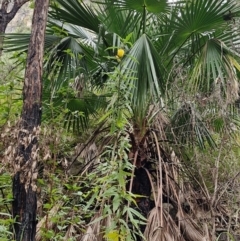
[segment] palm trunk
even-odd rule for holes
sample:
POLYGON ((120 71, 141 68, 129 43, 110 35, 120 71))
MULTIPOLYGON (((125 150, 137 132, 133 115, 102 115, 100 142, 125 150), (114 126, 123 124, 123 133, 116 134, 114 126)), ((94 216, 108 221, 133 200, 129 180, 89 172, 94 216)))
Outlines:
POLYGON ((42 73, 44 45, 45 32, 49 0, 36 0, 32 23, 32 31, 28 50, 28 54, 23 91, 23 106, 20 124, 18 147, 17 146, 16 157, 14 163, 13 194, 13 198, 14 198, 12 207, 13 211, 13 217, 16 221, 14 225, 16 241, 31 241, 35 240, 36 228, 36 211, 37 205, 36 188, 37 170, 36 170, 38 158, 38 135, 40 130, 41 116, 41 105, 42 83, 42 73))

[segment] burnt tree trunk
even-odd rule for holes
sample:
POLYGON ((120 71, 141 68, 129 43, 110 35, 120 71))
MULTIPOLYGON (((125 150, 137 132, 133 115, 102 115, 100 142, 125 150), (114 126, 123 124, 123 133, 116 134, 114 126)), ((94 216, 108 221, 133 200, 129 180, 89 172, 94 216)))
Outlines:
POLYGON ((18 11, 25 3, 29 1, 30 0, 14 0, 10 7, 9 8, 10 1, 8 0, 0 0, 0 56, 1 56, 3 47, 3 36, 1 36, 1 34, 4 34, 9 23, 15 16, 18 11))
POLYGON ((42 83, 42 73, 45 31, 46 25, 49 0, 36 0, 32 23, 32 31, 29 45, 23 92, 23 108, 22 110, 16 155, 14 162, 13 195, 13 202, 12 206, 13 216, 15 220, 14 228, 15 234, 15 239, 18 241, 34 241, 36 232, 36 212, 37 204, 36 189, 37 169, 36 169, 38 158, 38 135, 40 130, 41 116, 41 105, 42 83))

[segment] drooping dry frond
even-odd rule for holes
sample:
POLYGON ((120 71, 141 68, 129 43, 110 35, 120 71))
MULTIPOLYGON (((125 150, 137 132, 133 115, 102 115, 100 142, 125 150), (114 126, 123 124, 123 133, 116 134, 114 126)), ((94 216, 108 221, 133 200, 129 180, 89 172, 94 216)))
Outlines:
POLYGON ((100 234, 101 226, 101 213, 99 212, 95 214, 95 215, 92 219, 92 221, 96 220, 89 225, 86 231, 81 240, 82 241, 102 241, 103 239, 103 235, 100 234))
POLYGON ((182 236, 178 227, 174 221, 173 220, 170 214, 171 210, 173 210, 173 208, 169 203, 168 207, 163 208, 163 223, 161 228, 160 223, 159 216, 161 211, 160 208, 154 208, 150 213, 147 222, 147 224, 144 235, 147 240, 150 241, 160 241, 158 240, 165 241, 185 241, 182 236))
POLYGON ((177 214, 178 220, 180 225, 181 231, 186 241, 205 241, 207 240, 199 230, 199 226, 194 222, 193 218, 188 215, 185 213, 181 211, 180 210, 177 214))

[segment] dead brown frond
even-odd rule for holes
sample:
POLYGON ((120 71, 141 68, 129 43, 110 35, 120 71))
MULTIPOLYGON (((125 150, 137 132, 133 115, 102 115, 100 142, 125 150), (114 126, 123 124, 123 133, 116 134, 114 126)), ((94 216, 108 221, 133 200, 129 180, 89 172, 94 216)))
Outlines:
POLYGON ((83 236, 81 240, 82 241, 98 241, 98 239, 96 235, 95 230, 91 227, 93 226, 88 226, 88 227, 85 234, 83 236))
POLYGON ((103 217, 101 212, 97 212, 91 220, 90 224, 89 224, 85 233, 84 233, 82 238, 81 241, 105 241, 108 239, 106 238, 105 237, 105 233, 102 231, 105 230, 112 225, 112 221, 113 221, 111 216, 103 217))
POLYGON ((182 234, 186 241, 207 241, 206 236, 205 238, 201 232, 200 233, 200 228, 198 224, 196 224, 192 217, 181 211, 180 210, 177 214, 178 221, 180 225, 181 231, 182 234))
POLYGON ((155 208, 151 211, 147 220, 147 225, 144 233, 144 237, 145 237, 147 241, 160 241, 158 240, 165 241, 184 241, 184 239, 182 236, 178 227, 171 217, 170 213, 173 208, 170 204, 169 207, 164 206, 163 211, 163 221, 162 226, 160 226, 159 213, 161 212, 160 208, 155 208))
POLYGON ((64 237, 64 240, 69 240, 69 238, 74 237, 76 237, 75 233, 76 235, 76 230, 73 224, 70 224, 64 237))
POLYGON ((42 239, 41 230, 43 228, 52 229, 55 224, 51 221, 51 218, 55 216, 58 212, 61 207, 63 206, 63 202, 61 200, 59 203, 55 204, 53 208, 38 222, 36 230, 36 238, 35 236, 36 241, 40 241, 42 239))
POLYGON ((69 168, 68 173, 71 175, 78 175, 80 172, 83 176, 84 172, 85 174, 93 164, 93 161, 97 161, 95 160, 98 159, 99 155, 99 152, 95 142, 91 142, 87 144, 89 145, 82 144, 84 143, 79 143, 75 148, 75 156, 76 156, 70 164, 68 168, 69 168))

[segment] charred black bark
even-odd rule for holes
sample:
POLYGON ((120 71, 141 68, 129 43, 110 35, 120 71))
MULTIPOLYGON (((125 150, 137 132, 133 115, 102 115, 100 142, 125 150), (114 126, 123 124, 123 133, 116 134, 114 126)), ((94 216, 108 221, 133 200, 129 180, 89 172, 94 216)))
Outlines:
POLYGON ((13 194, 12 212, 15 220, 14 227, 16 241, 34 241, 36 232, 36 217, 37 203, 36 188, 38 153, 38 136, 40 131, 41 115, 42 76, 43 57, 45 32, 49 0, 36 0, 32 23, 32 31, 28 51, 28 55, 25 76, 23 91, 23 107, 19 129, 18 142, 14 163, 13 194))
POLYGON ((135 176, 133 182, 133 186, 132 191, 135 195, 136 194, 143 196, 144 197, 141 197, 136 200, 139 208, 141 212, 144 217, 148 217, 147 216, 151 208, 150 202, 151 190, 151 184, 148 176, 146 170, 142 167, 135 169, 135 176))
POLYGON ((20 181, 20 173, 18 173, 14 176, 13 185, 13 199, 14 197, 13 206, 13 216, 16 217, 21 217, 22 215, 21 226, 16 223, 14 225, 14 229, 16 236, 16 240, 23 240, 22 237, 24 237, 24 240, 35 240, 36 226, 37 223, 36 218, 37 201, 35 192, 30 186, 26 193, 25 185, 20 181), (23 206, 24 213, 23 214, 21 213, 22 209, 23 206))
MULTIPOLYGON (((150 198, 152 190, 151 184, 146 170, 150 167, 149 166, 147 162, 144 166, 140 167, 136 167, 134 171, 134 175, 131 192, 134 194, 140 195, 143 197, 139 197, 135 199, 137 206, 133 205, 132 207, 142 214, 146 219, 148 215, 151 210, 154 206, 154 203, 150 198)), ((146 225, 140 225, 139 228, 143 234, 146 227, 146 225)), ((142 239, 140 236, 136 235, 136 241, 141 241, 142 239)), ((130 188, 130 183, 128 179, 127 187, 128 191, 130 188)), ((132 226, 130 223, 129 225, 130 229, 132 226)))
MULTIPOLYGON (((151 193, 152 190, 150 181, 147 173, 144 166, 139 168, 136 168, 134 174, 132 193, 137 194, 143 196, 136 199, 136 202, 138 207, 138 211, 146 218, 147 218, 148 214, 153 207, 154 204, 153 203, 150 199, 151 193)), ((146 225, 140 225, 140 229, 143 234, 146 227, 146 225)), ((137 241, 141 241, 142 240, 141 237, 138 236, 136 237, 137 241)))

